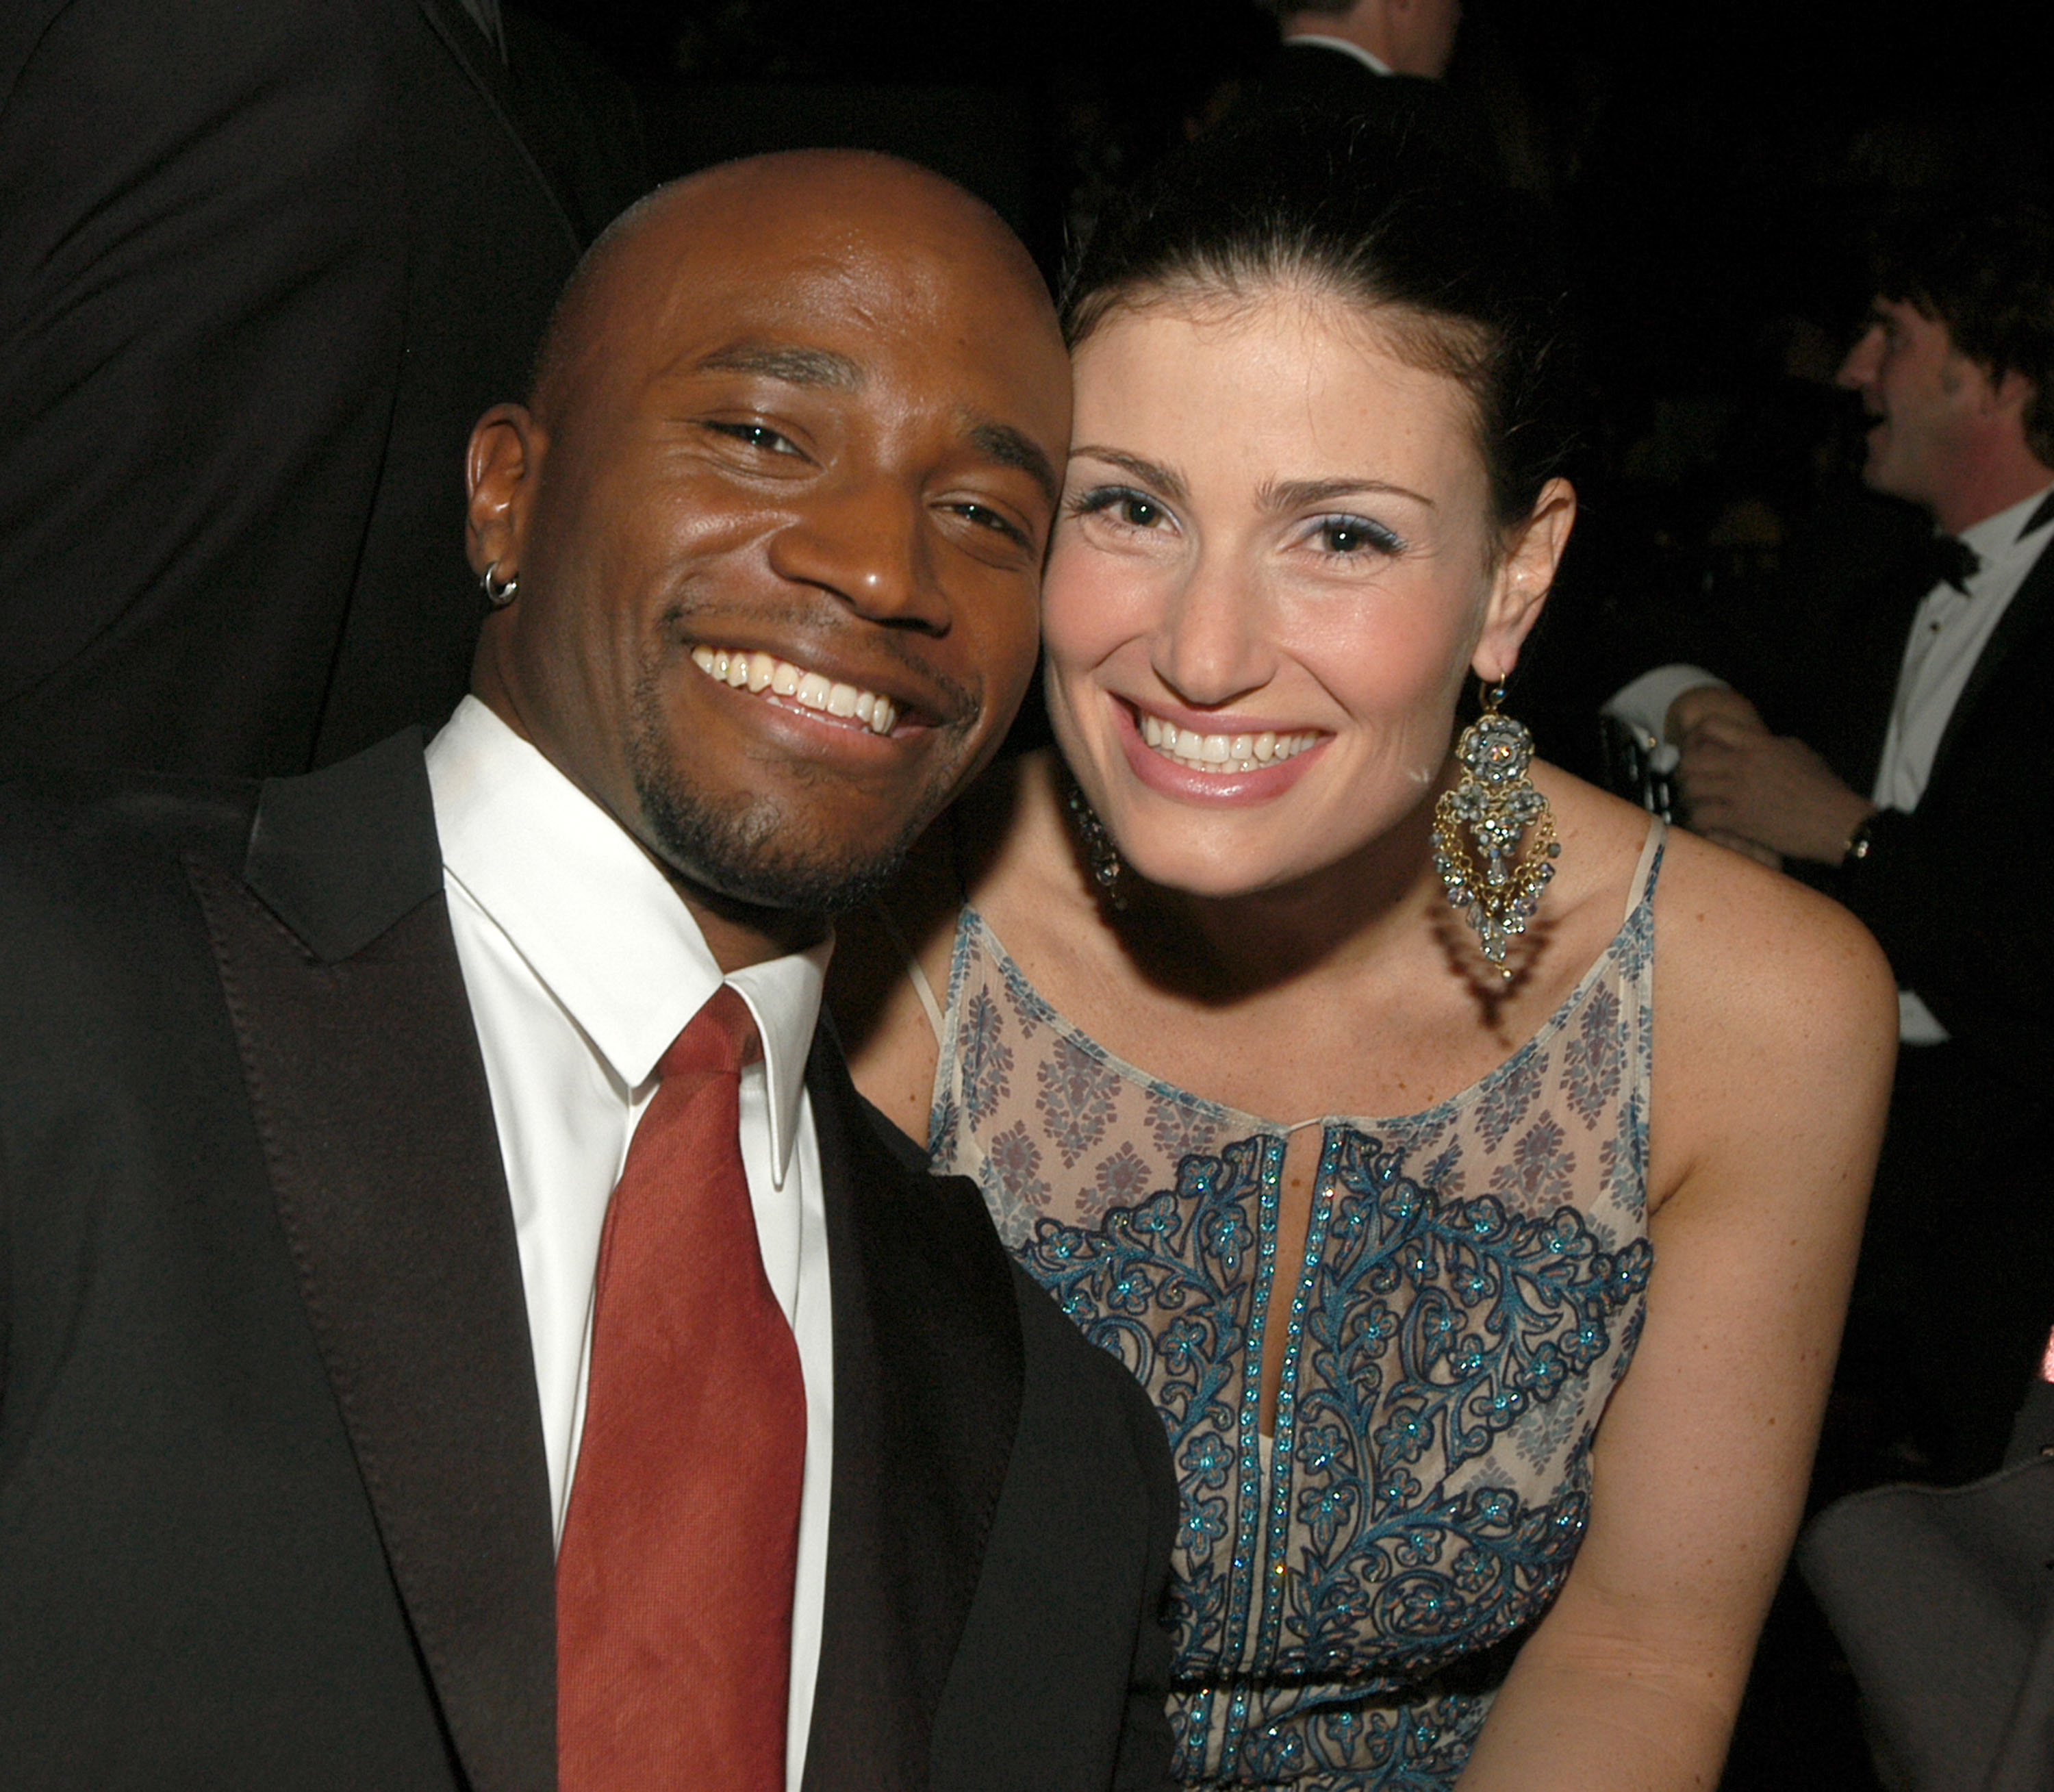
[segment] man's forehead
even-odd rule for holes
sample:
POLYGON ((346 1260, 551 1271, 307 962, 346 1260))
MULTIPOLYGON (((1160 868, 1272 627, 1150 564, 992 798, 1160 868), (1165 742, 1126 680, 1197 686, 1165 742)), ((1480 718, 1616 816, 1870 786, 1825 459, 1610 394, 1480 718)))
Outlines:
POLYGON ((775 248, 718 246, 708 253, 675 254, 663 266, 661 294, 644 289, 643 306, 662 360, 686 358, 711 366, 710 356, 730 353, 734 371, 769 372, 809 384, 845 384, 859 364, 875 359, 888 341, 916 346, 948 337, 1032 326, 1027 313, 973 257, 959 262, 927 245, 908 243, 898 254, 869 240, 843 240, 828 252, 779 254, 775 248))
POLYGON ((1872 318, 1897 325, 1924 325, 1945 330, 1945 321, 1921 299, 1911 294, 1877 294, 1871 301, 1870 313, 1872 318))

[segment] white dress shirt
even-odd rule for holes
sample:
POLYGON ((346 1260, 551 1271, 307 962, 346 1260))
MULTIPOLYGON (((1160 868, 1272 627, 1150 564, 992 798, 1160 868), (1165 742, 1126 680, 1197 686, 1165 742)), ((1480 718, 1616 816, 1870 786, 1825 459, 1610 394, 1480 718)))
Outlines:
MULTIPOLYGON (((2019 534, 2050 486, 1967 528, 1960 537, 1981 562, 1962 592, 1942 581, 1923 599, 1909 632, 1871 799, 1879 807, 1910 813, 1922 798, 1942 738, 1976 664, 2000 620, 2054 533, 2054 518, 2022 536, 2019 534)), ((1603 709, 1631 727, 1659 772, 1673 770, 1678 753, 1662 736, 1668 708, 1684 691, 1704 685, 1725 686, 1718 676, 1692 665, 1673 664, 1657 668, 1621 688, 1603 709)), ((1950 1035, 1915 991, 1899 990, 1900 1038, 1907 1044, 1943 1043, 1950 1035)))
POLYGON ((1305 33, 1293 34, 1285 40, 1285 45, 1313 45, 1349 56, 1378 75, 1390 77, 1394 72, 1391 67, 1361 45, 1348 39, 1326 34, 1305 33))
MULTIPOLYGON (((688 909, 669 880, 621 826, 482 703, 468 697, 428 748, 427 765, 456 947, 484 1059, 516 1224, 557 1534, 560 1542, 583 1423, 597 1253, 602 1223, 635 1127, 657 1085, 657 1061, 724 979, 688 909)), ((739 1139, 765 1273, 798 1345, 808 1410, 793 1629, 787 1762, 789 1792, 799 1789, 818 1666, 832 1467, 832 1328, 819 1148, 804 1083, 829 947, 738 971, 726 979, 747 1000, 761 1034, 765 1059, 742 1072, 739 1139)), ((680 1447, 718 1447, 718 1440, 680 1440, 680 1447)))

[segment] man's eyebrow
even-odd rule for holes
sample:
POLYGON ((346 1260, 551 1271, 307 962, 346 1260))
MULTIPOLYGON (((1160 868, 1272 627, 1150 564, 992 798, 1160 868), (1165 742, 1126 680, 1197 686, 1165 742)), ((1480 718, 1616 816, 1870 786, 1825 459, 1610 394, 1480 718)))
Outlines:
POLYGON ((1021 431, 1007 424, 986 421, 972 425, 970 439, 979 451, 999 463, 1021 470, 1033 478, 1052 506, 1060 498, 1060 480, 1048 456, 1036 443, 1021 431))
POLYGON ((865 383, 862 365, 848 356, 826 349, 746 341, 718 348, 694 363, 693 371, 739 372, 766 377, 799 386, 856 391, 865 383))
POLYGON ((1360 494, 1398 496, 1419 503, 1430 510, 1436 507, 1433 499, 1420 493, 1394 483, 1368 479, 1340 479, 1273 482, 1264 486, 1257 494, 1261 508, 1272 511, 1289 511, 1313 506, 1360 494))
POLYGON ((1118 449, 1089 444, 1076 446, 1072 451, 1072 459, 1092 459, 1116 467, 1180 506, 1188 502, 1188 490, 1182 476, 1171 468, 1118 449))

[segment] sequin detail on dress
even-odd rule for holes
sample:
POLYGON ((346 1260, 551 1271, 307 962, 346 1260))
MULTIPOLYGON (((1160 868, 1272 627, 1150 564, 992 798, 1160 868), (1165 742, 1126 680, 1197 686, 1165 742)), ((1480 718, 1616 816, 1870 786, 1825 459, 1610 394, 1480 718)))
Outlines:
POLYGON ((1653 841, 1635 903, 1607 949, 1537 1035, 1478 1083, 1425 1113, 1392 1119, 1327 1118, 1304 1263, 1281 1266, 1296 1279, 1269 1465, 1256 1428, 1286 1127, 1206 1101, 1115 1059, 1044 1002, 973 908, 959 916, 930 1138, 935 1167, 976 1178, 1009 1247, 1080 1327, 1147 1386, 1167 1426, 1183 1500, 1174 1573, 1178 1650, 1171 1704, 1182 1782, 1320 1792, 1446 1792, 1459 1774, 1513 1650, 1555 1597, 1587 1523, 1592 1435, 1638 1338, 1651 1256, 1644 1219, 1655 886, 1661 853, 1653 841))

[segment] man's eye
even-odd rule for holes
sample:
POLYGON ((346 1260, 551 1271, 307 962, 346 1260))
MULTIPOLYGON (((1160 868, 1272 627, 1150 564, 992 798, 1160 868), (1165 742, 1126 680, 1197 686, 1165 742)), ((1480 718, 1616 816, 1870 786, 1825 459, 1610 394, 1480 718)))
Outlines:
POLYGON ((955 506, 958 514, 979 526, 1003 536, 1022 546, 1033 545, 1025 532, 1001 513, 989 506, 974 502, 964 502, 955 506))
POLYGON ((765 452, 796 456, 800 451, 789 439, 776 431, 761 424, 723 423, 716 422, 708 426, 716 432, 732 438, 765 452))

